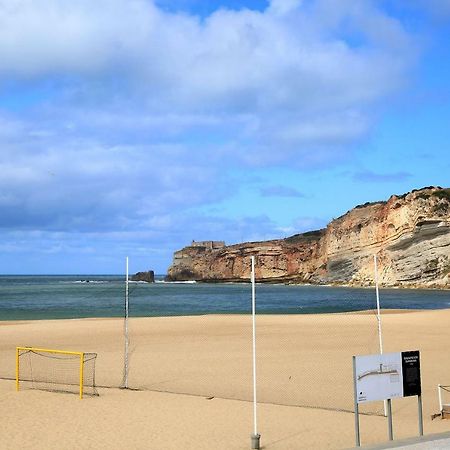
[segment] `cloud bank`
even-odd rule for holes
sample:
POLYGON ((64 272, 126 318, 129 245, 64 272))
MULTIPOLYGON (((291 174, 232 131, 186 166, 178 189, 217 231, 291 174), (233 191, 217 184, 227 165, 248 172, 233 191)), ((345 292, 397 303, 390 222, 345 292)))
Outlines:
MULTIPOLYGON (((60 0, 0 0, 0 106, 0 216, 0 226, 5 232, 90 233, 135 233, 133 239, 150 242, 165 233, 176 248, 195 228, 192 224, 203 215, 194 209, 219 203, 239 190, 232 173, 237 169, 254 170, 287 166, 305 170, 327 167, 348 158, 357 143, 369 133, 376 116, 369 111, 377 111, 389 97, 402 89, 416 58, 415 39, 397 19, 381 8, 378 2, 273 0, 264 11, 220 9, 205 17, 185 12, 168 12, 149 0, 108 0, 67 2, 60 0), (154 233, 144 239, 139 233, 154 233)), ((261 195, 299 196, 297 192, 279 189, 261 190, 261 195)), ((268 218, 264 235, 277 232, 278 226, 268 218)), ((258 238, 254 233, 235 233, 229 239, 258 238)), ((215 239, 231 226, 222 218, 215 239)))

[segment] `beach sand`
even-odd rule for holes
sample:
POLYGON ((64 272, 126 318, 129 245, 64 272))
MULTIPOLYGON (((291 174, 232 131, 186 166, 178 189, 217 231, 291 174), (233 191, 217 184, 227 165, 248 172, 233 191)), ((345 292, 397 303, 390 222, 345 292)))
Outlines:
MULTIPOLYGON (((187 317, 133 318, 129 320, 130 352, 129 390, 119 390, 123 375, 123 319, 94 319, 0 322, 0 400, 2 413, 0 448, 5 449, 169 449, 249 449, 252 430, 252 402, 251 317, 238 315, 212 315, 187 317), (75 395, 23 389, 15 392, 15 346, 30 346, 97 353, 96 379, 100 396, 80 399, 75 395)), ((257 317, 258 389, 258 429, 263 449, 337 449, 355 446, 354 427, 352 373, 352 355, 378 353, 377 321, 374 312, 312 315, 263 315, 257 317)), ((425 434, 450 431, 450 420, 432 420, 430 415, 439 412, 436 384, 450 384, 449 340, 450 336, 450 310, 382 312, 384 352, 420 350, 425 434)), ((418 435, 417 397, 393 400, 394 435, 397 439, 418 435)), ((379 402, 362 407, 361 438, 363 444, 387 441, 387 419, 379 415, 384 406, 379 402)))

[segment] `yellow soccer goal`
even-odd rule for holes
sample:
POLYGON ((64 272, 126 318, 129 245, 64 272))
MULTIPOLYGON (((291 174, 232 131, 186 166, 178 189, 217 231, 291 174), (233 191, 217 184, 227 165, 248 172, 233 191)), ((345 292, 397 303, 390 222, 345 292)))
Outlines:
POLYGON ((35 389, 51 391, 78 393, 81 400, 84 394, 91 395, 98 395, 95 383, 95 364, 97 353, 91 353, 57 350, 28 347, 16 347, 16 390, 23 389, 35 389))

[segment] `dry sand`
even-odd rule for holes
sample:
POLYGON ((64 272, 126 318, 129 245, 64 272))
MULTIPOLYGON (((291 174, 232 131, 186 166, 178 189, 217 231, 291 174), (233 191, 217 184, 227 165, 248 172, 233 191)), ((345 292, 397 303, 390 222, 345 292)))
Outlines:
MULTIPOLYGON (((191 317, 130 318, 130 363, 129 386, 138 390, 119 390, 123 373, 123 321, 116 319, 93 319, 42 321, 0 322, 0 401, 2 414, 0 448, 5 449, 180 449, 249 449, 252 428, 251 316, 212 315, 191 317), (98 353, 96 375, 100 396, 79 400, 76 395, 29 390, 14 392, 15 346, 45 347, 98 353)), ((353 391, 352 384, 352 355, 378 353, 377 321, 373 313, 314 315, 270 315, 257 317, 258 385, 258 415, 262 449, 335 449, 353 447, 354 440, 353 391)), ((450 384, 450 310, 383 313, 384 352, 420 350, 425 427, 425 433, 450 431, 450 421, 437 419, 431 422, 431 414, 438 412, 436 384, 450 384)), ((393 400, 394 432, 396 439, 417 435, 417 397, 393 400)), ((387 422, 383 416, 361 415, 362 444, 387 441, 387 422)), ((363 408, 366 413, 382 412, 382 403, 373 403, 363 408)))

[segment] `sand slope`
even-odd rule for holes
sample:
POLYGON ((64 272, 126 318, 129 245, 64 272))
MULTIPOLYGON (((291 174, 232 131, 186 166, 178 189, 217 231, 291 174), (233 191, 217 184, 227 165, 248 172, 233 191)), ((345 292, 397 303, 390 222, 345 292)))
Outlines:
MULTIPOLYGON (((0 401, 6 419, 2 421, 0 448, 16 448, 69 449, 73 448, 186 449, 249 449, 252 428, 251 381, 251 320, 249 316, 199 316, 189 317, 130 319, 130 368, 129 385, 139 391, 125 391, 117 389, 123 378, 123 321, 116 319, 97 319, 15 322, 0 322, 0 401), (74 395, 27 390, 15 393, 13 381, 5 379, 14 377, 14 348, 23 345, 98 352, 97 383, 100 387, 100 397, 80 400, 74 395)), ((355 354, 369 354, 378 352, 376 319, 373 313, 275 316, 258 316, 257 321, 259 421, 262 443, 265 449, 346 448, 354 445, 354 416, 350 413, 353 403, 351 357, 355 354)), ((430 420, 430 415, 438 411, 436 388, 437 383, 450 384, 450 361, 448 353, 450 310, 383 314, 384 352, 420 349, 421 355, 425 426, 425 433, 450 431, 450 421, 430 420)), ((417 399, 409 398, 394 401, 394 431, 397 438, 417 435, 417 399)), ((387 437, 386 418, 374 415, 361 417, 362 440, 365 444, 385 441, 387 437)), ((364 411, 374 413, 382 411, 382 404, 370 404, 364 411)))

